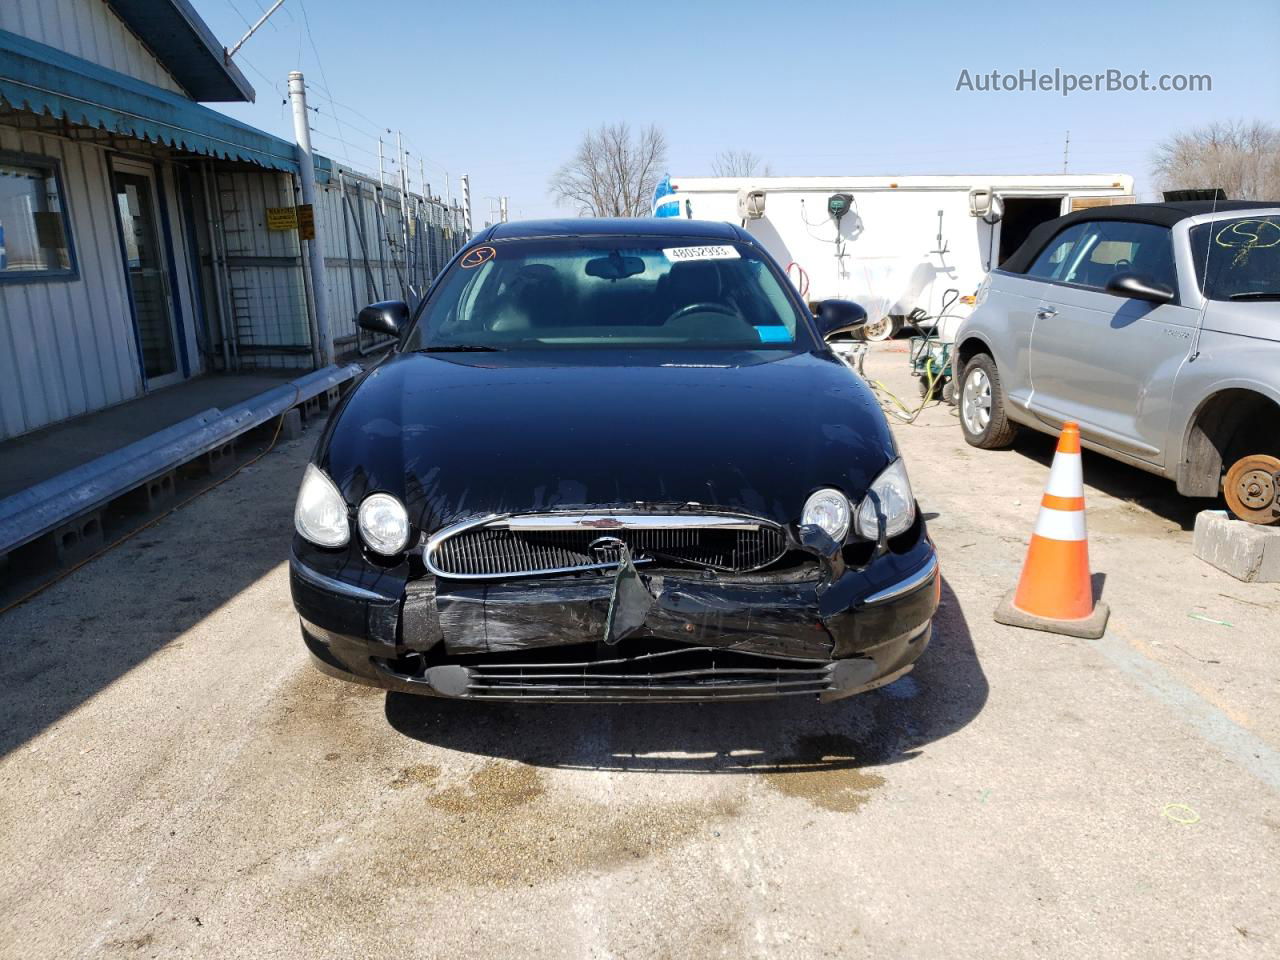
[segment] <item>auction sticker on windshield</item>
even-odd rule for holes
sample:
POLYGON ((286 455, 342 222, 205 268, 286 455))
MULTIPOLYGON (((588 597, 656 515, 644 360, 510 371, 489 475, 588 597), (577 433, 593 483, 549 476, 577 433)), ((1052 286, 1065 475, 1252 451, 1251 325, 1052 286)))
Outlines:
POLYGON ((740 254, 734 246, 722 245, 712 245, 708 246, 695 246, 672 248, 664 248, 663 253, 670 262, 681 262, 701 260, 731 259, 740 258, 740 254))

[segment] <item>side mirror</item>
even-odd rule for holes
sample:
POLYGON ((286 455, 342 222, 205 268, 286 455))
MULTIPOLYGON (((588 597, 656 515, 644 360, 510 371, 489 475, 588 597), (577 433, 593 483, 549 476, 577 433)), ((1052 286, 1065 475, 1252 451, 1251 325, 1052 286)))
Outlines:
POLYGON ((1173 302, 1175 292, 1169 286, 1137 273, 1125 271, 1113 275, 1105 285, 1105 291, 1119 296, 1146 301, 1158 304, 1173 302))
POLYGON ((858 304, 851 301, 839 299, 826 299, 813 306, 813 310, 818 331, 824 340, 829 340, 834 336, 852 331, 864 325, 868 321, 865 309, 858 304))
POLYGON ((401 300, 376 302, 365 307, 358 314, 357 322, 360 327, 371 332, 398 337, 410 319, 409 306, 401 300))

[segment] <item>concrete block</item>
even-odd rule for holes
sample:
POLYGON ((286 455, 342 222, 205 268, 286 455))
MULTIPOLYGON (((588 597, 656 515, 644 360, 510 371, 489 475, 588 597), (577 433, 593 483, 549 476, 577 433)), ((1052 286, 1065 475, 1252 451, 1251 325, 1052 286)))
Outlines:
POLYGON ((180 473, 185 477, 192 478, 223 473, 228 470, 234 465, 235 440, 232 439, 182 464, 179 468, 180 473))
POLYGON ((299 439, 303 432, 302 414, 299 408, 294 408, 285 412, 282 416, 278 438, 278 442, 283 443, 299 439))
POLYGON ((57 563, 64 566, 73 564, 90 556, 102 548, 104 541, 102 518, 100 512, 94 511, 76 517, 57 527, 50 534, 55 558, 57 563))
POLYGON ((320 395, 316 395, 304 401, 300 407, 301 415, 308 420, 321 414, 322 405, 320 395))
POLYGON ((132 490, 116 501, 126 509, 147 512, 163 507, 175 499, 177 490, 176 485, 176 471, 171 471, 152 479, 132 490))
POLYGON ((1208 510, 1199 513, 1196 518, 1193 541, 1193 555, 1243 582, 1280 582, 1280 526, 1263 526, 1249 523, 1230 516, 1226 511, 1208 510))
POLYGON ((321 408, 325 410, 330 410, 334 408, 338 402, 341 396, 341 389, 337 386, 329 388, 320 395, 319 394, 321 408))

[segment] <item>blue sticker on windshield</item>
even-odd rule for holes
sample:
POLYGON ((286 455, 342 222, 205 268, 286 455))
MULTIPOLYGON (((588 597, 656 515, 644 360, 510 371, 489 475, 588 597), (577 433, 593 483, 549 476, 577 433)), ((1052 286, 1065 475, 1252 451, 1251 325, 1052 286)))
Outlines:
POLYGON ((779 325, 775 326, 759 326, 755 328, 762 343, 790 343, 792 339, 792 335, 786 326, 779 325))

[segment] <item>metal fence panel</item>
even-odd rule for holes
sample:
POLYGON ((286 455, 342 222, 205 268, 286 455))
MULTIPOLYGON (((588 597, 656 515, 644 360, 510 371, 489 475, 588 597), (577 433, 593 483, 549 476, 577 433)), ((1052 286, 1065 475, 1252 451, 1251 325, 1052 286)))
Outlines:
POLYGON ((399 188, 337 165, 328 182, 318 186, 316 220, 325 260, 325 280, 330 323, 338 353, 354 350, 364 353, 384 345, 388 340, 357 329, 356 316, 362 307, 377 300, 401 299, 414 306, 463 242, 461 208, 411 192, 403 198, 399 188))

